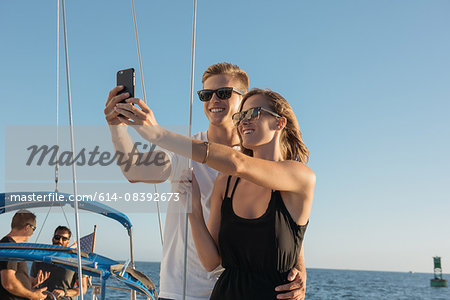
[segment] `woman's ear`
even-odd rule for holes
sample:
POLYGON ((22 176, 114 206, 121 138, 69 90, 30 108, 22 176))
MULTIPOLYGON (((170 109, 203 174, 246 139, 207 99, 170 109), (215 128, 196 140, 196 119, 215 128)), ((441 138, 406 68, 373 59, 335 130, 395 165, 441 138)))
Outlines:
POLYGON ((286 125, 287 121, 285 117, 280 117, 279 119, 278 117, 277 124, 277 130, 279 130, 283 129, 286 125))

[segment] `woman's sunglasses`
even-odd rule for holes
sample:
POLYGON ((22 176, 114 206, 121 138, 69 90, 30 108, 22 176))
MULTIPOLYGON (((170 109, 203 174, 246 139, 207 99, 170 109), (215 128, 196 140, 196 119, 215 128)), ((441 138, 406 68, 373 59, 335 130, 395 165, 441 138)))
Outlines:
POLYGON ((278 118, 282 117, 278 114, 262 107, 253 107, 255 108, 251 108, 246 111, 240 112, 233 114, 232 119, 235 126, 238 126, 243 119, 246 119, 247 121, 258 120, 262 111, 266 112, 278 118))
POLYGON ((53 239, 57 241, 59 241, 61 238, 63 242, 64 240, 64 242, 70 240, 70 238, 63 236, 58 235, 54 235, 53 239))
POLYGON ((200 100, 204 102, 210 101, 214 94, 215 93, 218 98, 222 100, 229 99, 232 95, 233 91, 239 94, 239 95, 243 95, 245 93, 244 92, 238 89, 231 87, 223 87, 215 90, 207 89, 200 90, 196 93, 198 94, 200 100))

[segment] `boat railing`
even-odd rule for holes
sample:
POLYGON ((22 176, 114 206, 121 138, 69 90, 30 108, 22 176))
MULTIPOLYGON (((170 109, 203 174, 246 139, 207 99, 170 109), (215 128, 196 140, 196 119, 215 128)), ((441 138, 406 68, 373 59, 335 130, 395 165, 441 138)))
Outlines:
MULTIPOLYGON (((91 300, 97 300, 100 298, 96 296, 99 295, 101 295, 101 285, 97 284, 92 284, 91 287, 92 292, 91 296, 91 300)), ((106 286, 106 289, 116 290, 125 292, 130 293, 135 290, 119 287, 113 286, 106 286)), ((135 291, 136 293, 137 294, 146 296, 145 295, 145 294, 135 291)), ((147 300, 149 300, 151 299, 147 297, 147 300)))

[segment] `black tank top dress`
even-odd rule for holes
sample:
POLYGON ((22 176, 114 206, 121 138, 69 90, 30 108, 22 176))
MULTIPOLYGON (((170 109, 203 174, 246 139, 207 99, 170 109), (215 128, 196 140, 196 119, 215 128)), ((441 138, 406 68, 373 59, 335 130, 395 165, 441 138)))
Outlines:
POLYGON ((282 199, 279 191, 272 191, 271 198, 267 210, 261 217, 254 219, 246 219, 238 216, 233 212, 232 200, 239 178, 237 180, 229 198, 228 193, 231 175, 228 179, 225 195, 221 208, 221 220, 218 238, 219 250, 222 260, 222 265, 225 269, 216 283, 210 299, 217 300, 241 299, 245 300, 276 299, 276 295, 280 293, 275 291, 275 287, 282 284, 288 283, 287 276, 292 268, 296 265, 305 231, 308 223, 302 226, 297 225, 290 215, 282 199))

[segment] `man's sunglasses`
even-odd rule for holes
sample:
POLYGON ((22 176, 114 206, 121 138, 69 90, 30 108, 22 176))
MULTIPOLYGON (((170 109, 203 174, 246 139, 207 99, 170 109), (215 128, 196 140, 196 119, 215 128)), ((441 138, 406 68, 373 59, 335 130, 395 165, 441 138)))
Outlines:
POLYGON ((58 235, 54 235, 53 238, 54 240, 59 241, 61 238, 64 242, 70 240, 70 238, 63 236, 58 235))
POLYGON ((35 231, 37 227, 30 223, 27 223, 27 225, 28 225, 32 228, 33 232, 35 231))
POLYGON ((251 108, 246 111, 240 112, 233 114, 232 119, 235 126, 238 126, 243 119, 246 119, 247 121, 258 120, 262 111, 266 112, 274 116, 279 118, 282 117, 278 114, 262 107, 253 107, 255 108, 251 108))
POLYGON ((207 89, 199 90, 197 93, 199 97, 200 100, 204 102, 210 101, 214 94, 215 93, 218 98, 222 100, 229 99, 232 95, 233 91, 239 94, 239 95, 243 95, 245 93, 244 92, 238 89, 231 87, 223 87, 215 90, 207 89))

